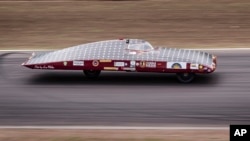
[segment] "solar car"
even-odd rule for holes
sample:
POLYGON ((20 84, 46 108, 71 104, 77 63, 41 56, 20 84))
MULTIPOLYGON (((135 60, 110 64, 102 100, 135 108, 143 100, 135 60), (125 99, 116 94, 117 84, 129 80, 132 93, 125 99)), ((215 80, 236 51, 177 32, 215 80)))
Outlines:
POLYGON ((195 74, 206 74, 214 72, 216 68, 217 64, 217 58, 216 56, 203 51, 188 49, 173 48, 163 47, 154 47, 148 42, 144 40, 138 39, 118 39, 114 40, 108 40, 89 43, 79 45, 59 50, 47 52, 39 53, 32 53, 32 56, 25 62, 21 65, 33 69, 66 70, 82 70, 87 77, 91 78, 95 78, 99 76, 102 71, 123 71, 130 72, 132 71, 137 72, 172 73, 176 74, 178 80, 183 83, 187 83, 191 82, 195 78, 195 74))

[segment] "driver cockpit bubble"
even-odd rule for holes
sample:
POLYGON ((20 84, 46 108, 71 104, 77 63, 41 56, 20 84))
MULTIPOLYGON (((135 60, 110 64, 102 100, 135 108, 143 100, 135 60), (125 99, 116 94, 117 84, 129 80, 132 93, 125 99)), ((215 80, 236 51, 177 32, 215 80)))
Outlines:
POLYGON ((128 44, 128 45, 127 49, 131 50, 144 51, 148 51, 153 50, 153 49, 152 45, 148 42, 144 42, 140 43, 132 43, 128 44))

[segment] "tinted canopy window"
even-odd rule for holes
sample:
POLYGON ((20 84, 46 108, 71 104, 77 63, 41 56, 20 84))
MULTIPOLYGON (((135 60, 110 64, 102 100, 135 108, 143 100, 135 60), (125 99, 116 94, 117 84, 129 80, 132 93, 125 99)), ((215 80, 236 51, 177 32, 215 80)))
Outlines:
POLYGON ((153 49, 152 45, 150 43, 146 42, 143 43, 129 44, 128 47, 129 50, 136 50, 145 51, 149 51, 153 49))

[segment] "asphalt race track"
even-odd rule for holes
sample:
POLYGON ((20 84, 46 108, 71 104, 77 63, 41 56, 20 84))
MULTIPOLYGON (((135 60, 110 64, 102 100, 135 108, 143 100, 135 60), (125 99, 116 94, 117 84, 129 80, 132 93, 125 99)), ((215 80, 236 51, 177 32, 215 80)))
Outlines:
POLYGON ((199 75, 193 83, 189 84, 179 84, 175 78, 175 75, 169 74, 114 72, 103 72, 98 80, 92 80, 85 78, 81 71, 64 71, 42 70, 32 70, 19 65, 31 55, 27 54, 0 52, 0 125, 110 125, 167 126, 173 125, 212 126, 225 126, 229 124, 250 124, 250 50, 232 51, 210 51, 207 52, 215 53, 218 57, 218 67, 215 73, 207 75, 199 75))

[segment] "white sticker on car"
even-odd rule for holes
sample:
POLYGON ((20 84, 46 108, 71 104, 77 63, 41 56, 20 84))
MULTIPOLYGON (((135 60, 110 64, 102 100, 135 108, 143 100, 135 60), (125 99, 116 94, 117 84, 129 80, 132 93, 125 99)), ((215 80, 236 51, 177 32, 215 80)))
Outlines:
POLYGON ((156 62, 146 62, 146 67, 151 68, 156 68, 156 62))
POLYGON ((84 66, 84 61, 73 61, 73 66, 84 66))
POLYGON ((135 62, 135 61, 130 61, 130 67, 135 67, 135 65, 138 66, 140 64, 135 62))
POLYGON ((190 64, 190 69, 198 69, 198 66, 200 65, 196 64, 190 64))
POLYGON ((114 62, 114 66, 119 67, 124 67, 125 65, 125 63, 123 62, 114 62))
POLYGON ((167 62, 167 68, 170 69, 186 69, 187 67, 187 63, 185 62, 167 62))

